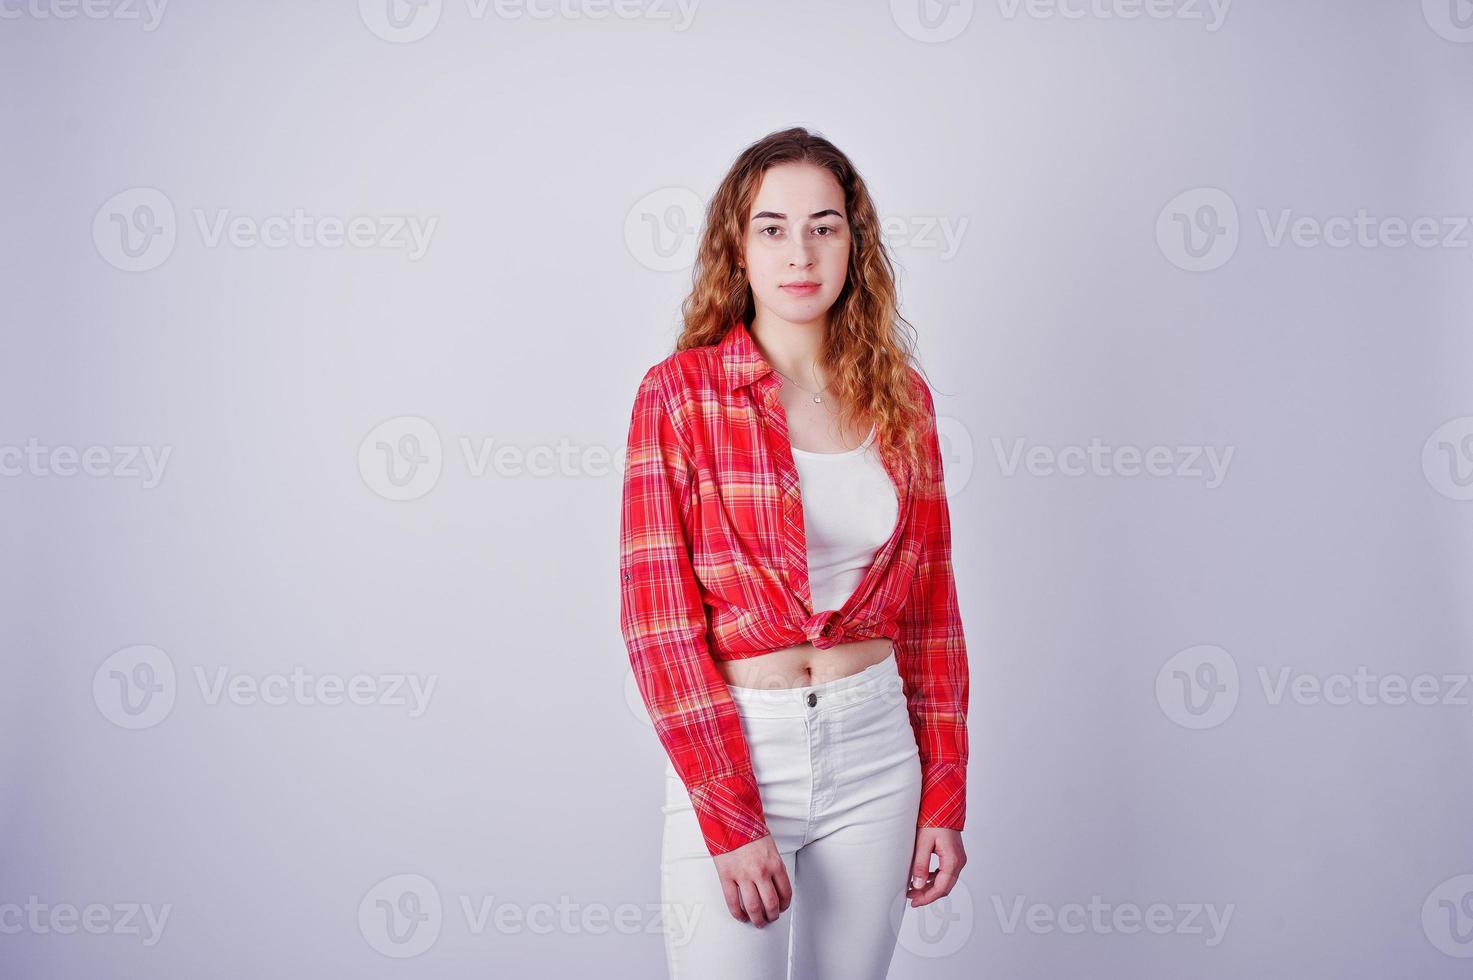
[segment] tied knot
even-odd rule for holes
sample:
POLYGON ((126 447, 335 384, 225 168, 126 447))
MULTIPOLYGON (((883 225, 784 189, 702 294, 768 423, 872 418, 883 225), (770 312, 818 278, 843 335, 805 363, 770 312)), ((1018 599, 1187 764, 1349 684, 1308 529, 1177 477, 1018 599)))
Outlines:
POLYGON ((809 642, 817 649, 828 649, 841 642, 844 636, 843 631, 836 621, 836 615, 832 610, 811 616, 804 625, 804 632, 809 642))

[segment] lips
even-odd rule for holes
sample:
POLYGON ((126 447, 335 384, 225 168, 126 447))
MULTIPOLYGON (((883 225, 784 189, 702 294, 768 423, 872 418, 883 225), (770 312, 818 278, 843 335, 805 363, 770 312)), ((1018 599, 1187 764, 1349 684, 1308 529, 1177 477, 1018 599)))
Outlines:
POLYGON ((818 290, 819 284, 809 281, 802 281, 787 284, 783 284, 780 288, 791 293, 799 295, 808 295, 818 290))

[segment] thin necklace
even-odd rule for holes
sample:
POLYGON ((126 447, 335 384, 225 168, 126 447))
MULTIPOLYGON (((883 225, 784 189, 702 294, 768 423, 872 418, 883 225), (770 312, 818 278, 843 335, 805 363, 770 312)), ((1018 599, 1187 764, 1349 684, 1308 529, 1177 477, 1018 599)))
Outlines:
POLYGON ((822 392, 828 389, 831 385, 826 385, 817 392, 812 391, 801 385, 773 366, 773 370, 780 374, 784 378, 793 383, 794 385, 812 396, 812 400, 816 403, 822 404, 823 400, 821 396, 822 392))

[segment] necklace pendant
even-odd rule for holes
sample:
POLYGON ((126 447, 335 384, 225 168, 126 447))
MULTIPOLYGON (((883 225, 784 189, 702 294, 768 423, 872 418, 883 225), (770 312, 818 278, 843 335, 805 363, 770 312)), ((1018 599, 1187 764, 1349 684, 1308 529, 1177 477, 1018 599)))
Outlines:
POLYGON ((815 394, 813 397, 813 402, 821 404, 822 402, 821 395, 815 394))

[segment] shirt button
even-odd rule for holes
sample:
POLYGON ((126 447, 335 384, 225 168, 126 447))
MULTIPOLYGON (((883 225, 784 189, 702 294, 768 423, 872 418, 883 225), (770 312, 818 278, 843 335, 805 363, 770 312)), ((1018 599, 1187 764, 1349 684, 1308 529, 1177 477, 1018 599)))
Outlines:
POLYGON ((815 706, 817 701, 817 693, 810 692, 807 698, 807 702, 810 707, 815 706))

